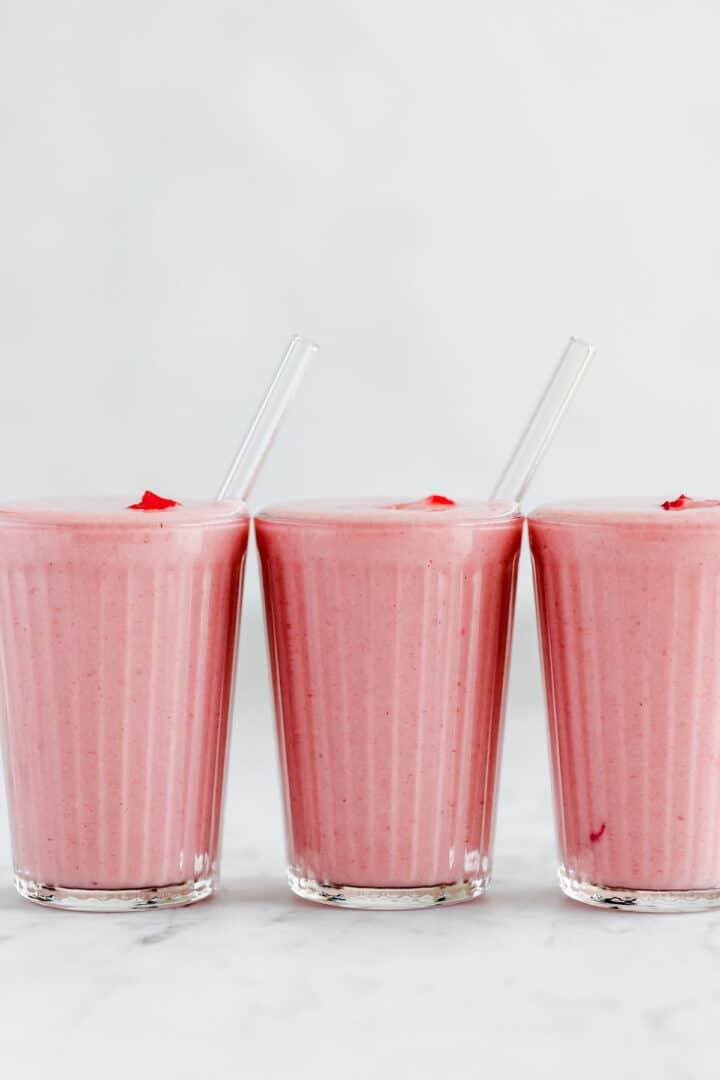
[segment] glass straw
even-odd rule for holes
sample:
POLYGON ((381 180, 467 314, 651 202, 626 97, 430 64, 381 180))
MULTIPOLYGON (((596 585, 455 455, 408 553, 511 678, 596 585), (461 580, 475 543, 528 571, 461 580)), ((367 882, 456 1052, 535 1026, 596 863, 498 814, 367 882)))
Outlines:
POLYGON ((565 412, 583 377, 595 350, 593 346, 575 337, 571 337, 532 415, 490 496, 490 501, 510 501, 520 503, 525 494, 565 412))
POLYGON ((230 497, 247 501, 285 413, 301 381, 308 361, 319 349, 313 342, 295 335, 291 340, 216 497, 218 501, 230 497))

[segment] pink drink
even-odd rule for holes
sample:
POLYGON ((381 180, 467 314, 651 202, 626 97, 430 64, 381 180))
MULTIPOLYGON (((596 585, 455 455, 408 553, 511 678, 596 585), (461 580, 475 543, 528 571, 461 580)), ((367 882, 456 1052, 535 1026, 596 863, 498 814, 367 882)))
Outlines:
POLYGON ((680 910, 720 904, 720 507, 688 501, 681 510, 663 510, 660 498, 594 500, 540 507, 529 519, 548 707, 562 889, 577 900, 644 910, 680 910))
POLYGON ((194 503, 151 511, 125 509, 122 499, 68 500, 0 508, 0 716, 17 888, 31 899, 77 909, 106 910, 189 903, 211 894, 217 871, 225 755, 237 619, 248 531, 248 515, 242 503, 194 503))
POLYGON ((291 888, 305 898, 362 907, 410 907, 469 899, 483 892, 489 882, 498 759, 522 519, 509 504, 412 505, 395 509, 398 499, 293 503, 268 509, 255 520, 261 561, 285 803, 291 888))

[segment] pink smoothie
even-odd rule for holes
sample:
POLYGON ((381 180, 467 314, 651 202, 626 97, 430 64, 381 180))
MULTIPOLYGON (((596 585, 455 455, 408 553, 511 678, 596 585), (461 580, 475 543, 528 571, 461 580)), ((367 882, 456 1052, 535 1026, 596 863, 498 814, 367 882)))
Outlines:
POLYGON ((661 497, 583 501, 540 507, 529 519, 547 697, 562 880, 570 891, 587 883, 609 889, 677 891, 720 889, 720 507, 707 500, 663 509, 661 497))
MULTIPOLYGON (((155 511, 126 509, 132 498, 57 501, 0 507, 0 718, 15 867, 19 889, 32 897, 63 903, 62 891, 166 890, 163 900, 199 898, 210 890, 216 874, 225 753, 237 617, 248 531, 248 515, 242 503, 192 503, 155 511)), ((83 906, 76 896, 67 906, 83 906)))
POLYGON ((489 879, 497 769, 518 554, 523 521, 507 503, 446 505, 387 498, 298 503, 269 508, 255 520, 261 561, 285 800, 291 885, 313 899, 339 899, 344 888, 401 891, 439 887, 433 900, 465 899, 482 891, 489 879))

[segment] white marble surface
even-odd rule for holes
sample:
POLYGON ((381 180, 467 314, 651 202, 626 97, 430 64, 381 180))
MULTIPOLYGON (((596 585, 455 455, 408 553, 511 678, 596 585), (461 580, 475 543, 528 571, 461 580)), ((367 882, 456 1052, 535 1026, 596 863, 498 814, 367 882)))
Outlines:
MULTIPOLYGON (((480 1075, 487 1066, 498 1076, 668 1077, 674 1080, 716 1078, 720 1070, 716 1018, 720 1009, 720 914, 653 916, 591 910, 564 899, 554 885, 553 845, 543 727, 531 622, 520 612, 498 832, 495 881, 486 899, 456 907, 408 913, 373 913, 328 909, 292 899, 284 884, 282 841, 269 704, 257 607, 251 600, 244 628, 237 718, 229 780, 223 890, 217 898, 193 908, 117 916, 67 914, 37 907, 16 897, 8 886, 0 889, 0 1075, 117 1076, 144 1074, 184 1077, 218 1074, 267 1077, 480 1075)), ((9 876, 9 851, 3 838, 2 879, 9 876)))

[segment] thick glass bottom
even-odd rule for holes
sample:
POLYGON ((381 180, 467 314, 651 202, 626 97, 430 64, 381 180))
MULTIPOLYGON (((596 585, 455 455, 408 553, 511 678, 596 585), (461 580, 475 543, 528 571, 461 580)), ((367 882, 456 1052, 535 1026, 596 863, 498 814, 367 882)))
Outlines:
POLYGON ((214 879, 210 878, 162 887, 119 890, 81 889, 45 885, 15 875, 16 889, 20 895, 34 902, 65 910, 89 912, 124 912, 157 908, 169 908, 189 905, 205 899, 212 895, 215 887, 214 879))
POLYGON ((304 877, 289 868, 288 879, 290 887, 295 894, 304 899, 319 903, 357 909, 394 910, 407 910, 467 902, 484 894, 489 883, 489 876, 456 883, 412 888, 374 888, 331 884, 304 877))
POLYGON ((559 880, 562 891, 570 898, 592 906, 647 913, 676 913, 709 910, 720 906, 720 889, 704 890, 640 890, 596 885, 576 880, 561 867, 559 871, 559 880))

